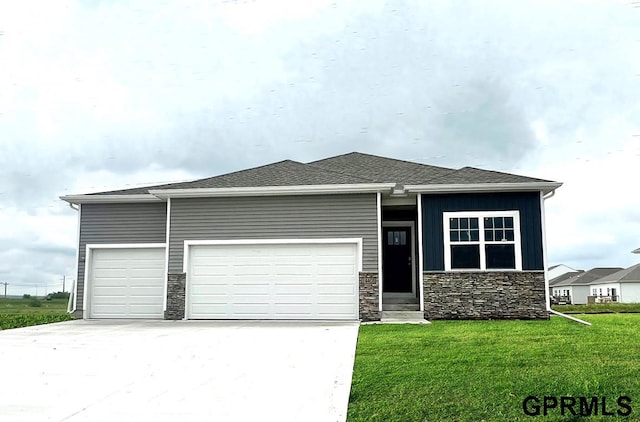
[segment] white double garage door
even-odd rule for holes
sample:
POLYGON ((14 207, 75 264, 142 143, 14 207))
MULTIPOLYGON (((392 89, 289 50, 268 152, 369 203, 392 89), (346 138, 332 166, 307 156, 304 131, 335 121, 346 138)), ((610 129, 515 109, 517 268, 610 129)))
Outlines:
MULTIPOLYGON (((358 239, 328 240, 296 241, 185 242, 184 269, 187 274, 185 315, 187 319, 309 319, 352 320, 358 318, 358 276, 361 260, 361 243, 358 239)), ((163 318, 165 306, 166 284, 165 247, 107 247, 95 245, 90 254, 87 289, 87 318, 142 318, 146 319, 163 318)))

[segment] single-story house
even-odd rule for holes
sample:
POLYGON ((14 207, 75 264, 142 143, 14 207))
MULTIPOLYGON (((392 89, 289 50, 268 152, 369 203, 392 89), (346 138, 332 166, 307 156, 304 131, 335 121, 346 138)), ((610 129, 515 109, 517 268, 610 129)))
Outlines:
POLYGON ((640 303, 640 263, 628 268, 615 272, 595 280, 589 283, 590 295, 595 297, 595 302, 605 302, 640 303))
POLYGON ((307 163, 289 160, 194 181, 61 197, 78 211, 78 268, 74 302, 76 316, 86 318, 244 319, 315 319, 380 320, 382 312, 399 305, 423 314, 426 319, 549 318, 546 306, 544 202, 562 183, 469 167, 452 169, 359 153, 350 153, 307 163))
POLYGON ((614 268, 594 268, 585 272, 578 272, 568 277, 561 276, 560 278, 551 280, 549 284, 552 291, 553 296, 559 296, 563 298, 569 298, 569 303, 576 304, 587 304, 590 293, 590 283, 595 280, 623 269, 619 267, 614 268), (558 291, 561 294, 557 295, 558 291))
POLYGON ((551 277, 548 270, 547 276, 549 280, 548 287, 549 285, 549 293, 550 297, 554 298, 556 302, 562 302, 571 303, 571 289, 566 286, 561 284, 563 282, 570 278, 571 278, 584 272, 583 270, 576 270, 564 273, 555 277, 551 277))

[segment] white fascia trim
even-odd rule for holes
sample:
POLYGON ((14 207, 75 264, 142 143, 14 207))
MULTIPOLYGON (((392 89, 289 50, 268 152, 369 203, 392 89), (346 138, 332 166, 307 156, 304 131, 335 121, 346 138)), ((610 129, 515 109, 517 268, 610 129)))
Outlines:
POLYGON ((154 195, 158 198, 170 198, 218 197, 253 196, 299 195, 326 194, 357 193, 375 193, 393 188, 396 185, 392 183, 376 183, 374 184, 347 184, 325 185, 306 185, 284 186, 250 187, 214 188, 174 189, 161 189, 149 190, 150 194, 154 195))
POLYGON ((363 262, 363 238, 314 238, 300 239, 302 238, 286 239, 278 238, 276 239, 247 239, 225 240, 184 240, 183 263, 183 272, 188 274, 189 256, 189 248, 192 246, 209 246, 232 245, 274 245, 295 244, 299 245, 304 244, 356 244, 357 250, 358 272, 362 272, 363 262))
POLYGON ((439 184, 417 185, 406 185, 405 189, 410 192, 419 193, 464 193, 487 192, 502 192, 525 191, 541 191, 545 193, 549 193, 562 186, 562 183, 556 182, 526 182, 524 183, 489 183, 455 184, 439 184))
POLYGON ((61 196, 60 199, 71 204, 80 204, 103 203, 120 203, 143 202, 162 202, 163 200, 151 194, 133 194, 129 195, 73 195, 61 196))
POLYGON ((422 195, 418 193, 417 198, 418 228, 418 233, 415 235, 418 236, 418 260, 419 264, 418 266, 419 295, 419 299, 420 311, 424 313, 424 301, 423 297, 424 291, 423 284, 424 286, 424 279, 423 275, 424 271, 423 243, 423 228, 422 205, 422 195))

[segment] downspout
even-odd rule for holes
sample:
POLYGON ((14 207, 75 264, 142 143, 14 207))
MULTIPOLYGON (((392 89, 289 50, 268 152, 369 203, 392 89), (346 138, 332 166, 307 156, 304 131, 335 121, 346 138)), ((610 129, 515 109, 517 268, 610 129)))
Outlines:
POLYGON ((542 230, 543 246, 543 265, 544 269, 545 291, 545 299, 547 311, 551 314, 553 314, 591 327, 592 324, 588 322, 554 310, 551 307, 549 292, 549 282, 547 274, 547 270, 548 260, 547 262, 546 233, 545 208, 544 201, 554 196, 555 194, 555 189, 545 196, 541 191, 540 195, 541 199, 540 203, 541 207, 542 230))
POLYGON ((76 274, 74 278, 73 284, 71 289, 67 306, 67 313, 71 314, 75 313, 76 309, 76 296, 77 276, 78 272, 79 250, 80 222, 80 213, 79 215, 80 206, 74 207, 74 203, 69 203, 70 208, 78 212, 78 217, 77 240, 76 244, 78 248, 76 252, 76 274))

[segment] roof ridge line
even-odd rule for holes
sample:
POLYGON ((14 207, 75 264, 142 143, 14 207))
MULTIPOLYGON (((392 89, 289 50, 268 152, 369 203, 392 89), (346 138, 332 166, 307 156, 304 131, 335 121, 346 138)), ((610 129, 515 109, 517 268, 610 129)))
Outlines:
POLYGON ((328 173, 337 174, 344 176, 347 176, 356 178, 365 181, 373 183, 378 183, 376 180, 367 178, 357 175, 355 175, 351 173, 332 170, 310 163, 301 163, 303 164, 328 173))
POLYGON ((429 164, 425 164, 413 161, 410 161, 405 159, 401 159, 381 156, 375 154, 365 153, 357 151, 352 151, 352 152, 325 158, 308 163, 306 164, 312 164, 321 161, 329 160, 354 154, 364 155, 390 161, 395 161, 415 165, 431 168, 434 168, 451 171, 455 171, 456 170, 448 167, 437 166, 429 164))

